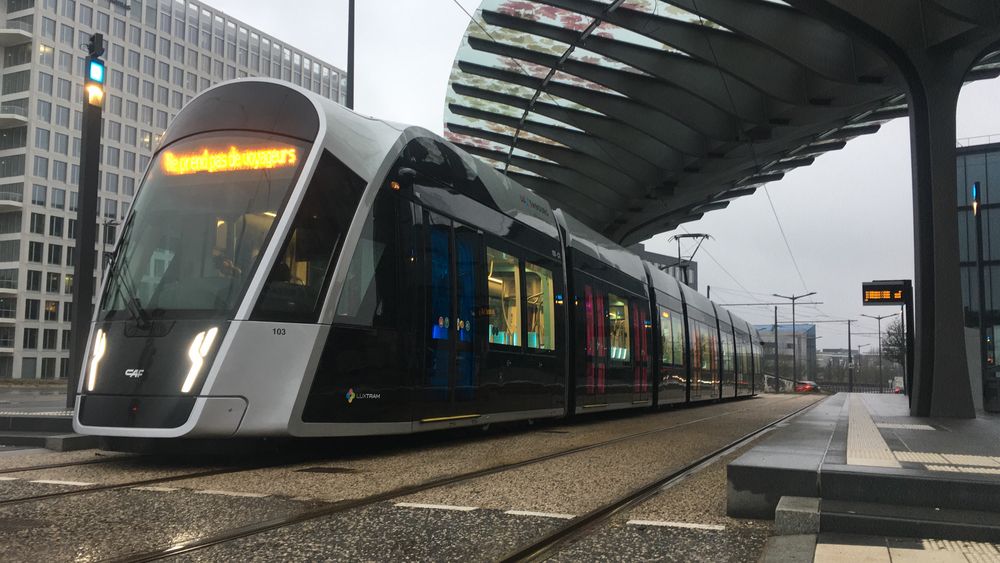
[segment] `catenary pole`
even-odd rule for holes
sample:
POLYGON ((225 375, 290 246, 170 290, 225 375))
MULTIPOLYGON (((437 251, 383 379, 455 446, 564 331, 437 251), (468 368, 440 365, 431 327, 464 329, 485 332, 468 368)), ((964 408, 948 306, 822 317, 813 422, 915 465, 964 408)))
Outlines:
POLYGON ((354 109, 355 79, 355 0, 349 0, 348 31, 347 90, 345 104, 348 109, 354 109))

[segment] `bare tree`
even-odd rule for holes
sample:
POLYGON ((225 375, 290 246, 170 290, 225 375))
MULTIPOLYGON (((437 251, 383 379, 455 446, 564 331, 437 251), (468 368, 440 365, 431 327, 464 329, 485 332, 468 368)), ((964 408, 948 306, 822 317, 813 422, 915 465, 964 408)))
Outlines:
POLYGON ((882 337, 882 352, 885 358, 901 366, 905 364, 906 342, 902 320, 896 317, 888 326, 882 337))

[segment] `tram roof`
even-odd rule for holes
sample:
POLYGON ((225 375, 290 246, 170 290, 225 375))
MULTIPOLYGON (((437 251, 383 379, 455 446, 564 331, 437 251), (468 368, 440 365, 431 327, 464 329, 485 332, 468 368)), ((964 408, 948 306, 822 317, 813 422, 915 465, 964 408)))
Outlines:
MULTIPOLYGON (((718 209, 797 168, 811 164, 820 154, 842 148, 848 140, 876 132, 883 123, 908 114, 903 77, 885 54, 854 35, 780 0, 484 0, 465 34, 451 73, 445 111, 445 136, 609 238, 627 246, 718 209)), ((977 26, 969 4, 952 0, 921 0, 920 24, 933 27, 923 38, 944 43, 977 26)), ((1000 51, 984 57, 967 78, 971 80, 1000 75, 1000 51)), ((913 14, 900 14, 900 20, 913 20, 913 14)))

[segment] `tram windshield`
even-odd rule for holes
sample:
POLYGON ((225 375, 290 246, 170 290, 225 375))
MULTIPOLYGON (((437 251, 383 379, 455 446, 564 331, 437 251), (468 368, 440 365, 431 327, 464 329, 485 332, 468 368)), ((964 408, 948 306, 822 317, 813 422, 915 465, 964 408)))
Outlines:
POLYGON ((153 161, 122 234, 99 310, 103 319, 134 318, 140 322, 162 318, 228 318, 234 315, 305 158, 307 145, 284 137, 244 132, 206 133, 186 138, 163 149, 153 161))

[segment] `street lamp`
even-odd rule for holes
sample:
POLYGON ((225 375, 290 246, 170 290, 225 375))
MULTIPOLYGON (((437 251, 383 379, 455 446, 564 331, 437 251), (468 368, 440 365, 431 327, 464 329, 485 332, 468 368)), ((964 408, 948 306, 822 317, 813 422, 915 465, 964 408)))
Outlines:
POLYGON ((882 364, 882 342, 881 323, 882 319, 893 317, 898 315, 901 313, 895 313, 888 315, 876 316, 864 314, 861 315, 868 318, 876 319, 878 322, 878 346, 879 368, 879 391, 882 392, 883 379, 882 364))
MULTIPOLYGON (((871 346, 870 342, 869 344, 860 344, 857 346, 858 350, 858 379, 861 380, 862 378, 862 374, 863 358, 861 348, 871 346)), ((853 392, 853 387, 848 391, 853 392)))
POLYGON ((795 305, 797 300, 806 297, 814 295, 818 292, 813 291, 805 294, 799 295, 784 296, 776 293, 771 295, 779 298, 788 299, 791 301, 792 311, 792 330, 793 352, 793 376, 792 380, 794 389, 797 383, 797 342, 796 333, 795 310, 795 305))

